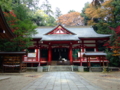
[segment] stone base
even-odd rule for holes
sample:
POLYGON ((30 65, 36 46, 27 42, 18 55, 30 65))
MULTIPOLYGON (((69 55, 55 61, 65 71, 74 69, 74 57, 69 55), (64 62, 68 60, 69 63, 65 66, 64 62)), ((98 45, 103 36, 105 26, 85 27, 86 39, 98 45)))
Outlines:
POLYGON ((37 68, 37 72, 43 72, 43 67, 42 66, 38 66, 37 68))
POLYGON ((82 66, 78 66, 78 71, 80 72, 84 72, 84 67, 82 66))

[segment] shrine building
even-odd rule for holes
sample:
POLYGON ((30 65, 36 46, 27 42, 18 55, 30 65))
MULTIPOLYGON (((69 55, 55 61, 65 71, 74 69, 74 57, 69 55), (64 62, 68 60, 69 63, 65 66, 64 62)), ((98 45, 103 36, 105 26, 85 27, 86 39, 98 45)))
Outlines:
POLYGON ((39 33, 31 37, 34 39, 32 40, 34 44, 30 47, 28 49, 28 55, 24 56, 23 64, 24 63, 26 63, 28 67, 33 67, 49 65, 66 65, 64 64, 83 66, 91 66, 92 64, 103 65, 103 64, 106 65, 110 62, 105 58, 106 53, 102 52, 104 51, 99 50, 99 47, 103 47, 103 44, 109 39, 110 35, 108 34, 97 34, 91 26, 79 26, 73 27, 75 26, 64 27, 64 26, 60 24, 55 27, 39 27, 35 30, 39 33), (60 63, 61 60, 65 60, 63 61, 68 63, 60 63), (88 51, 90 55, 88 55, 87 57, 88 51))

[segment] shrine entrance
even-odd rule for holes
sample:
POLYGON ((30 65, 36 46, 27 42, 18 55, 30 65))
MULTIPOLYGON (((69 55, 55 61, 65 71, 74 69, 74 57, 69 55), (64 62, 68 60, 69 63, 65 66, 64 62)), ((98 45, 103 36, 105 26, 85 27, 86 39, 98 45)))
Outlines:
POLYGON ((62 59, 63 58, 67 60, 70 58, 68 58, 69 54, 69 49, 67 48, 53 48, 52 51, 52 61, 57 61, 62 59))

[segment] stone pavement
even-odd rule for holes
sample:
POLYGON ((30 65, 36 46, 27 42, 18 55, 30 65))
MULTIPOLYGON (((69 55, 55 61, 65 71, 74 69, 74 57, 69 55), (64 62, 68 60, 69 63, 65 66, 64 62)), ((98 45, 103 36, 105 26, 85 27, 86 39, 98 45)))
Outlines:
POLYGON ((11 77, 5 76, 0 76, 0 82, 2 80, 9 79, 11 77))
POLYGON ((98 87, 87 81, 82 77, 74 72, 49 72, 45 73, 41 78, 39 78, 28 85, 21 90, 103 90, 98 87))

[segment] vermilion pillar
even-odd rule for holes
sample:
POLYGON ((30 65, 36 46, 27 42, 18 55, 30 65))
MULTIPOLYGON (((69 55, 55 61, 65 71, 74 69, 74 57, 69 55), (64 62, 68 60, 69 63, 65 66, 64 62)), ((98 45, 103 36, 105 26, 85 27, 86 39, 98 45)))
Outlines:
POLYGON ((70 64, 72 65, 73 60, 72 59, 72 46, 71 44, 69 50, 70 48, 69 53, 70 64))
POLYGON ((48 65, 52 64, 51 63, 51 54, 52 56, 51 51, 51 46, 49 46, 48 53, 48 65))
POLYGON ((38 49, 36 49, 36 61, 38 61, 38 49))
POLYGON ((82 48, 80 44, 80 66, 82 66, 82 60, 81 49, 82 48))
POLYGON ((82 39, 82 52, 84 52, 84 41, 82 39))
POLYGON ((96 49, 95 47, 97 53, 98 51, 98 47, 97 40, 95 41, 96 45, 96 49))

